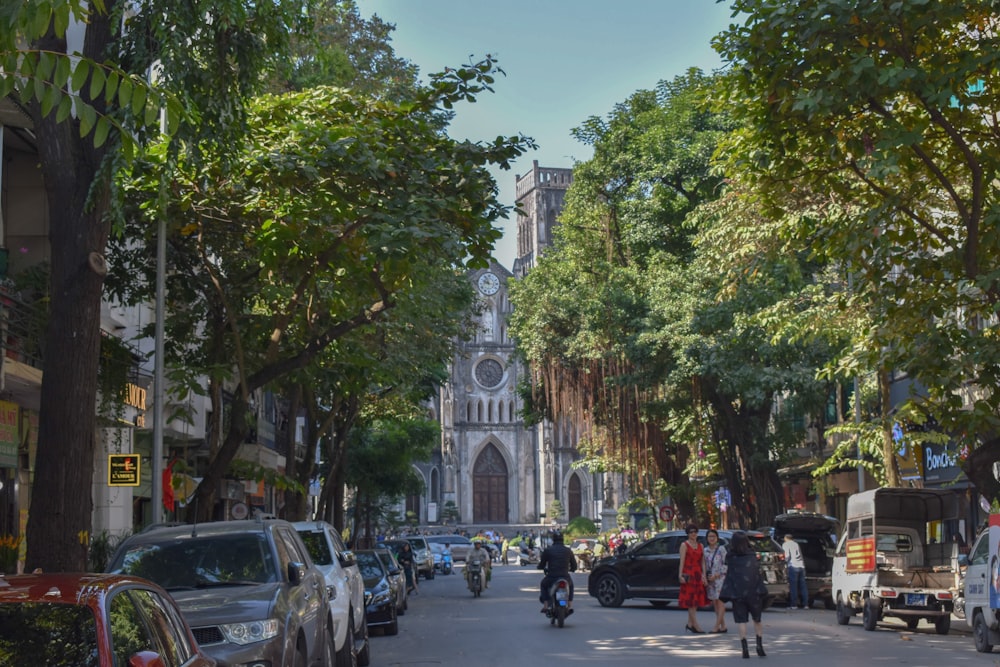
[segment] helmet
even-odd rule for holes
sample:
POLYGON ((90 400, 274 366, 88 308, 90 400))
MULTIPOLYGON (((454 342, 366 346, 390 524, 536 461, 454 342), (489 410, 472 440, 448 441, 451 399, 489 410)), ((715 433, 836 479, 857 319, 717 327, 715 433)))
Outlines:
POLYGON ((557 544, 562 544, 564 541, 564 537, 562 532, 557 530, 553 530, 550 535, 553 542, 557 544))

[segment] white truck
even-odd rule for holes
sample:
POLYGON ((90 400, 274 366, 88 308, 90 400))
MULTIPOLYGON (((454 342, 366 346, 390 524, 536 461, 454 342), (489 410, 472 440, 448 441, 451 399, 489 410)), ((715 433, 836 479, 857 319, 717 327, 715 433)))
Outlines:
POLYGON ((970 551, 964 582, 965 620, 972 629, 976 650, 980 652, 991 652, 994 646, 1000 643, 1000 575, 1000 514, 992 514, 989 518, 989 529, 981 532, 970 551))
POLYGON ((853 494, 848 498, 846 527, 835 553, 832 574, 832 593, 836 606, 838 623, 845 626, 855 614, 861 613, 865 630, 873 631, 884 617, 902 618, 910 629, 916 628, 922 618, 933 624, 937 633, 943 635, 949 632, 954 603, 960 584, 958 543, 937 542, 929 537, 938 522, 958 520, 960 510, 957 497, 950 489, 880 488, 853 494))

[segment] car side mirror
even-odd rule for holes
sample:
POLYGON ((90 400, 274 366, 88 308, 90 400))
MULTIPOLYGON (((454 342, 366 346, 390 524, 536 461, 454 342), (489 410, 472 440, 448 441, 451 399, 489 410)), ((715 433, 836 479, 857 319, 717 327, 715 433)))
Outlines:
POLYGON ((129 667, 166 667, 161 657, 158 653, 151 651, 140 651, 129 657, 128 664, 129 667))
POLYGON ((288 579, 291 584, 298 585, 302 583, 306 576, 306 564, 299 562, 290 562, 288 565, 288 579))
POLYGON ((342 567, 350 567, 356 565, 356 557, 353 551, 348 550, 338 554, 338 559, 342 567))

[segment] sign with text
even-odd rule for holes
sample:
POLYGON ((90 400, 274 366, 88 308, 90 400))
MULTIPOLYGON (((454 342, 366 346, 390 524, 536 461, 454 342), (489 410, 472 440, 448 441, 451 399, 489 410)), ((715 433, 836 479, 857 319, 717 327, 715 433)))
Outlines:
POLYGON ((847 560, 845 569, 847 573, 870 572, 875 571, 876 565, 876 542, 874 536, 860 538, 850 539, 845 543, 847 560))
POLYGON ((109 454, 108 465, 108 486, 138 486, 140 482, 140 454, 109 454))
POLYGON ((18 467, 18 448, 21 442, 20 433, 20 414, 18 405, 7 401, 0 401, 0 467, 18 467))

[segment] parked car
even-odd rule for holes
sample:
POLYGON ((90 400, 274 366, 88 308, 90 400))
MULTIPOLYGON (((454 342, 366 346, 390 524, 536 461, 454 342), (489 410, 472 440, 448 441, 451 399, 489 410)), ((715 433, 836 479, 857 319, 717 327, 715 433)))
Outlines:
POLYGON ((812 512, 793 512, 776 516, 770 530, 762 529, 762 532, 769 532, 780 548, 786 534, 791 533, 800 547, 804 559, 807 590, 810 605, 818 600, 823 602, 826 608, 832 610, 836 608, 836 602, 832 592, 832 574, 833 560, 840 532, 840 522, 834 517, 812 512))
MULTIPOLYGON (((627 599, 645 599, 655 606, 665 606, 679 597, 679 547, 686 538, 684 530, 674 530, 658 534, 648 540, 638 543, 623 553, 604 558, 595 562, 588 578, 588 592, 604 607, 618 607, 627 599)), ((770 603, 775 599, 787 600, 787 575, 783 554, 774 541, 766 533, 747 531, 751 545, 756 552, 760 562, 762 577, 768 589, 770 603)), ((728 548, 734 530, 719 530, 720 543, 728 548)), ((701 529, 698 536, 699 543, 706 545, 705 530, 701 529)))
POLYGON ((425 536, 425 540, 429 543, 439 543, 448 545, 451 551, 454 562, 465 561, 469 552, 473 549, 472 541, 466 536, 455 534, 447 534, 445 535, 433 535, 425 536))
POLYGON ((362 574, 365 585, 366 605, 366 615, 369 628, 381 628, 386 635, 398 635, 398 620, 396 596, 389 578, 388 571, 383 565, 375 550, 357 550, 356 555, 358 564, 362 574))
POLYGON ((395 592, 397 611, 397 615, 404 615, 408 607, 408 595, 405 574, 392 551, 384 546, 379 545, 375 547, 374 551, 381 561, 384 567, 386 568, 391 586, 395 592))
POLYGON ((387 540, 384 544, 390 548, 394 553, 398 555, 404 542, 409 542, 413 555, 414 565, 416 569, 416 576, 422 575, 427 579, 434 579, 434 562, 433 557, 426 539, 422 536, 408 536, 404 538, 393 540, 387 540))
POLYGON ((323 572, 326 582, 334 624, 335 648, 337 656, 337 667, 348 667, 356 663, 366 667, 370 662, 370 645, 365 614, 364 583, 353 552, 347 549, 338 531, 329 523, 322 521, 301 521, 293 524, 305 544, 314 563, 323 572))
POLYGON ((0 578, 0 664, 13 666, 24 665, 120 666, 181 665, 188 667, 214 667, 217 662, 201 650, 176 604, 164 589, 151 582, 135 577, 104 574, 28 574, 0 578))
POLYGON ((273 667, 294 667, 335 664, 333 621, 324 576, 312 561, 305 546, 294 527, 288 521, 272 519, 212 522, 192 525, 155 525, 122 541, 108 566, 111 572, 145 577, 162 586, 175 599, 201 648, 223 665, 268 663, 273 667))

